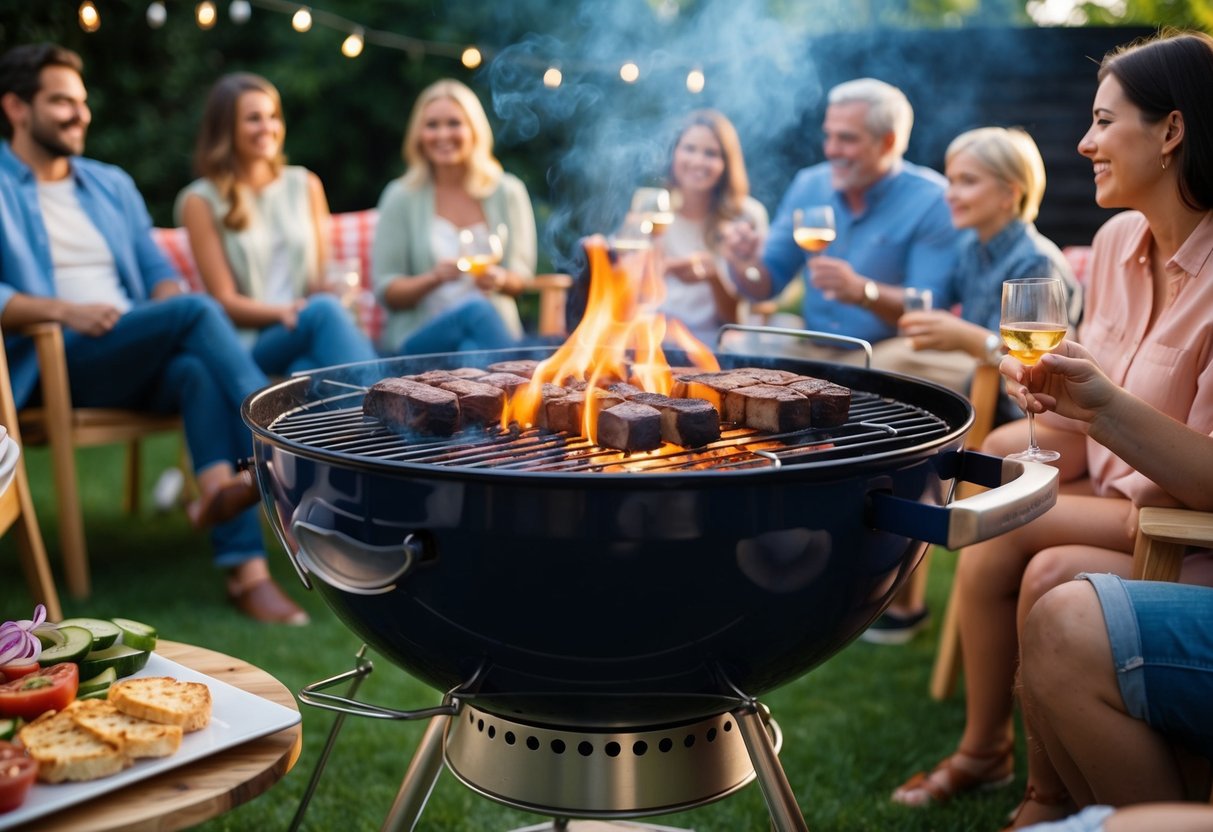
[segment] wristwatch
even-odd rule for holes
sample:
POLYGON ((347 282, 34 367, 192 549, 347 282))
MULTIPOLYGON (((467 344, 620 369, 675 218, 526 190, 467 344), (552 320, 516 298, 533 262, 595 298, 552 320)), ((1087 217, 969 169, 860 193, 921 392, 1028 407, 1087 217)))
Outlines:
POLYGON ((1003 344, 999 335, 991 332, 986 338, 984 343, 985 353, 985 360, 987 364, 994 366, 998 365, 1001 361, 1003 354, 1002 350, 1003 344))
POLYGON ((874 280, 869 280, 865 282, 863 289, 863 295, 859 302, 860 307, 865 308, 869 308, 880 299, 880 292, 878 284, 874 280))

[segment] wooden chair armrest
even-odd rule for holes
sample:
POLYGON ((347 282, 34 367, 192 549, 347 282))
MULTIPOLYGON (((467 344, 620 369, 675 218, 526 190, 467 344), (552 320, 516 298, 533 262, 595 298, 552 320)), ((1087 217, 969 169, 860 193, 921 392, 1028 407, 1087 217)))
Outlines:
POLYGON ((573 282, 571 276, 566 274, 552 273, 554 274, 542 274, 536 275, 527 282, 525 291, 544 291, 550 289, 562 289, 566 290, 571 288, 573 282))
POLYGON ((570 275, 557 273, 535 275, 526 285, 525 291, 539 292, 538 334, 542 336, 556 336, 566 334, 565 310, 568 291, 574 283, 570 275))
POLYGON ((975 420, 966 438, 965 444, 967 448, 977 449, 991 431, 1001 389, 1000 374, 997 367, 989 364, 979 364, 975 369, 970 389, 970 399, 975 411, 975 420))
POLYGON ((1132 577, 1136 579, 1155 580, 1177 580, 1182 566, 1184 546, 1213 547, 1213 513, 1174 508, 1142 507, 1139 512, 1137 537, 1134 552, 1132 577))

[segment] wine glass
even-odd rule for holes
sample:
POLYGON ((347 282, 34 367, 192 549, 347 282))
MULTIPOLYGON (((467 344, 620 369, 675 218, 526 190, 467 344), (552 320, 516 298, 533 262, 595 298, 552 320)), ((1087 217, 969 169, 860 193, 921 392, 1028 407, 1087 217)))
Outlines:
POLYGON ((639 217, 642 224, 647 224, 645 231, 654 235, 660 235, 674 220, 671 193, 666 188, 643 187, 637 189, 633 194, 630 213, 639 217))
POLYGON ((456 264, 460 271, 479 277, 485 274, 489 268, 501 262, 504 251, 504 226, 499 226, 497 231, 493 232, 482 226, 460 229, 459 236, 459 254, 456 264))
MULTIPOLYGON (((1005 281, 1003 285, 1000 330, 1002 338, 1012 355, 1023 364, 1029 366, 1035 365, 1044 354, 1057 348, 1064 339, 1068 324, 1065 288, 1060 278, 1025 278, 1005 281)), ((1043 462, 1053 461, 1061 456, 1057 451, 1039 449, 1035 437, 1033 412, 1028 408, 1029 446, 1025 451, 1009 455, 1010 459, 1043 462)))
MULTIPOLYGON (((836 238, 836 231, 833 207, 829 205, 818 205, 793 211, 793 239, 806 253, 806 269, 812 256, 823 251, 836 238)), ((826 299, 834 300, 834 292, 822 292, 826 299)))

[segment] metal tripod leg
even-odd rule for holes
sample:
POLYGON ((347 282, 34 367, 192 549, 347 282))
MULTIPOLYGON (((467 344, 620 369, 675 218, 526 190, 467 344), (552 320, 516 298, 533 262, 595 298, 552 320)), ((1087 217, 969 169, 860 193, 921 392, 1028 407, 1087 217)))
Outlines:
MULTIPOLYGON (((297 832, 301 826, 308 807, 327 764, 328 759, 346 718, 347 713, 338 713, 332 725, 326 742, 289 828, 289 832, 297 832)), ((355 668, 349 672, 353 677, 346 694, 349 698, 353 698, 362 682, 373 670, 373 664, 364 657, 368 646, 363 643, 355 655, 355 668)))
POLYGON ((808 828, 766 728, 766 708, 756 702, 753 707, 741 708, 733 711, 771 817, 773 829, 777 832, 808 832, 808 828))
POLYGON ((382 832, 397 832, 413 829, 441 772, 443 764, 443 744, 445 732, 450 716, 440 715, 430 719, 420 743, 410 763, 392 807, 381 828, 382 832))

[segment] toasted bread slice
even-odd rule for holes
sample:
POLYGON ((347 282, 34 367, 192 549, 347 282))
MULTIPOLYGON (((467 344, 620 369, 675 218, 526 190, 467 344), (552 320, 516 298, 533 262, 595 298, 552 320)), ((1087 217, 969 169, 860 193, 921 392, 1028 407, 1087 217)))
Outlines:
POLYGON ((170 756, 180 747, 183 731, 182 726, 164 724, 130 716, 120 711, 110 702, 98 700, 79 701, 70 714, 76 724, 103 741, 119 747, 132 759, 170 756))
POLYGON ((131 759, 117 746, 103 741, 76 724, 71 713, 80 702, 74 702, 61 712, 49 712, 23 728, 18 735, 27 752, 39 762, 38 779, 49 784, 66 781, 88 781, 115 774, 131 764, 131 759))
POLYGON ((205 684, 196 682, 182 682, 169 677, 144 677, 120 681, 111 686, 108 693, 108 701, 125 714, 155 722, 181 726, 185 733, 199 730, 207 725, 210 719, 212 706, 209 688, 205 684))

